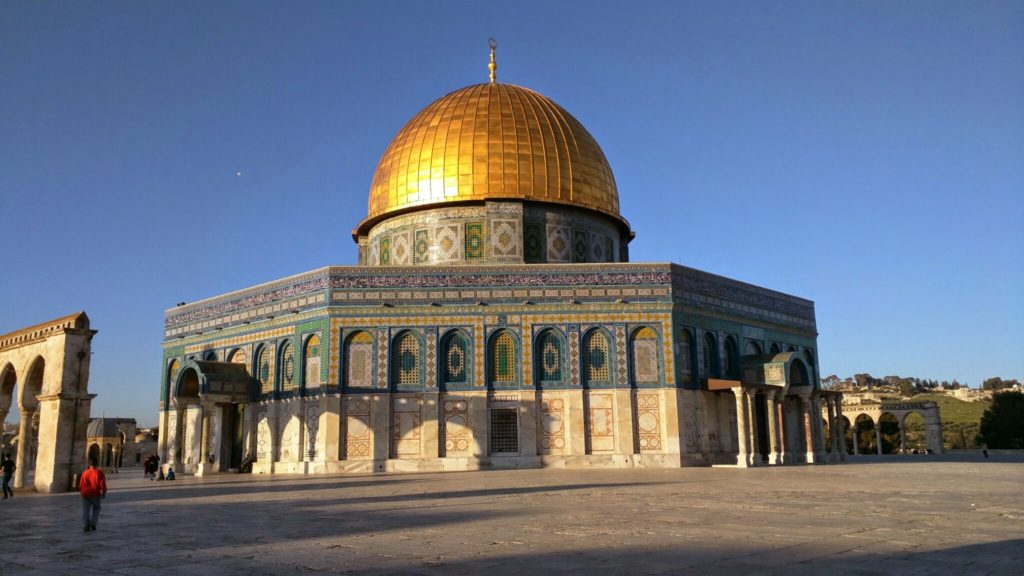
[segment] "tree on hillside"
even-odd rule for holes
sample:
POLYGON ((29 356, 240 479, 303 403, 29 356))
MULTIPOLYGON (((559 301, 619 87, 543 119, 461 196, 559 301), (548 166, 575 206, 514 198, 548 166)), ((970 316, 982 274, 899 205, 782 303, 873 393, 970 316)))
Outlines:
POLYGON ((991 448, 1008 449, 1019 449, 1024 448, 1024 393, 1014 391, 1012 392, 1000 392, 993 395, 991 405, 984 413, 981 420, 979 438, 991 448))

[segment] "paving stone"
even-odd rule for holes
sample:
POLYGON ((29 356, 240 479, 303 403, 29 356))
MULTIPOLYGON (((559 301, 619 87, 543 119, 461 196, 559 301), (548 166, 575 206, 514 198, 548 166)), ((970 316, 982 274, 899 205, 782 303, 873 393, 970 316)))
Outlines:
POLYGON ((0 574, 218 574, 504 574, 539 573, 786 575, 875 576, 881 574, 938 575, 985 574, 1018 576, 1024 572, 1024 462, 964 462, 922 457, 919 461, 871 461, 841 465, 748 469, 532 470, 411 475, 302 477, 230 475, 155 483, 127 474, 111 478, 97 533, 84 534, 79 527, 80 499, 75 495, 20 494, 16 500, 0 503, 0 574))

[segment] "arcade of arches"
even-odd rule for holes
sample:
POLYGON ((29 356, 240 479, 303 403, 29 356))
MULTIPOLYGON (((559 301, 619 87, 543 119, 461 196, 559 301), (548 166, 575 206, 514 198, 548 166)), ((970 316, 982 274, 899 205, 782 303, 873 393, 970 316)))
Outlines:
POLYGON ((13 405, 19 413, 19 427, 15 460, 17 467, 13 480, 14 487, 33 485, 39 492, 62 492, 70 489, 73 475, 85 466, 86 429, 89 419, 91 401, 95 395, 88 393, 88 383, 91 341, 96 332, 89 327, 89 319, 83 311, 0 336, 0 423, 5 420, 13 405))
POLYGON ((843 435, 845 451, 850 454, 888 454, 918 452, 941 454, 943 450, 942 427, 939 406, 933 402, 885 402, 881 404, 853 404, 849 416, 842 417, 843 435))

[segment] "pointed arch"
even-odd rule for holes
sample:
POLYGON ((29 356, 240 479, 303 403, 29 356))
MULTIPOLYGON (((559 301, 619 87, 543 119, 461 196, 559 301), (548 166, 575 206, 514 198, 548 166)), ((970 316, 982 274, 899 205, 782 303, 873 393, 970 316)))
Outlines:
POLYGON ((740 373, 738 346, 735 337, 730 335, 725 338, 725 351, 723 373, 724 377, 735 380, 739 379, 740 373))
POLYGON ((551 386, 557 386, 563 384, 565 353, 565 339, 561 331, 554 327, 541 330, 536 337, 534 345, 534 358, 533 362, 535 374, 535 382, 538 387, 551 386))
POLYGON ((704 372, 706 378, 719 378, 721 375, 720 366, 720 362, 717 337, 712 331, 706 331, 702 342, 703 348, 704 372))
POLYGON ((658 333, 649 326, 641 326, 634 330, 630 337, 630 358, 631 368, 630 373, 632 386, 647 384, 657 384, 661 382, 661 374, 659 358, 660 340, 658 333))
POLYGON ((262 394, 267 394, 273 392, 275 376, 274 371, 274 355, 272 349, 267 344, 261 344, 257 349, 254 358, 254 375, 259 384, 259 389, 262 394))
POLYGON ((321 369, 322 363, 321 358, 320 339, 318 334, 312 334, 307 337, 303 346, 302 358, 303 376, 303 388, 307 390, 316 389, 320 387, 321 383, 321 369))
POLYGON ((38 405, 37 397, 43 394, 45 369, 46 365, 45 359, 40 355, 36 355, 27 365, 24 379, 21 384, 19 403, 19 407, 34 408, 38 405))
POLYGON ((243 364, 243 365, 247 363, 247 358, 246 351, 241 348, 236 348, 231 350, 227 356, 227 362, 237 364, 243 364))
POLYGON ((585 388, 596 387, 611 387, 613 370, 611 365, 613 361, 612 346, 612 337, 609 331, 601 327, 595 327, 585 333, 582 341, 583 347, 581 355, 583 364, 583 384, 585 388))
POLYGON ((390 382, 392 390, 418 390, 422 388, 424 378, 423 355, 423 340, 418 334, 411 330, 403 330, 393 338, 391 348, 391 375, 390 382))
POLYGON ((441 347, 442 353, 441 357, 442 361, 440 377, 442 388, 468 386, 472 384, 472 362, 473 356, 470 335, 463 329, 453 329, 443 335, 441 347))
POLYGON ((361 388, 372 388, 375 372, 375 366, 373 350, 374 346, 374 339, 369 332, 362 330, 356 330, 347 336, 344 341, 344 362, 343 383, 344 387, 361 388))
POLYGON ((763 354, 763 350, 761 344, 755 341, 751 340, 747 340, 746 343, 745 355, 758 356, 763 354))
POLYGON ((513 386, 519 382, 518 376, 519 372, 518 367, 518 339, 512 331, 507 329, 499 329, 492 334, 489 340, 487 357, 488 365, 488 382, 489 386, 508 387, 513 386))
POLYGON ((689 385, 693 383, 696 377, 697 371, 697 360, 696 341, 690 328, 682 328, 679 333, 679 339, 678 346, 680 359, 678 363, 681 374, 681 382, 685 385, 689 385))
POLYGON ((280 390, 283 392, 295 392, 298 388, 298 377, 295 362, 294 348, 289 340, 286 340, 278 346, 278 358, 280 390))

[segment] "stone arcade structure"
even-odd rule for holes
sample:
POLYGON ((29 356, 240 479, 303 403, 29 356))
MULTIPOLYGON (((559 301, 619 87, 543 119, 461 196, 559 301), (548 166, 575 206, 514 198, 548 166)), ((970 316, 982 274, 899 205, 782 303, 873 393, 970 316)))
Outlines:
POLYGON ((41 492, 61 492, 70 490, 73 474, 85 466, 86 427, 89 421, 90 405, 95 395, 88 393, 88 383, 91 341, 96 332, 90 329, 88 316, 83 311, 0 336, 0 423, 6 418, 14 401, 20 414, 14 487, 25 486, 28 474, 34 474, 34 487, 41 492))
MULTIPOLYGON (((899 434, 899 452, 907 452, 906 423, 908 416, 916 413, 924 419, 925 444, 930 453, 941 454, 944 450, 941 418, 939 406, 934 402, 927 402, 883 402, 879 404, 858 404, 850 405, 849 418, 839 423, 847 429, 856 430, 855 426, 859 421, 866 420, 874 432, 874 453, 882 455, 883 449, 880 423, 884 415, 892 415, 897 422, 899 434)), ((858 440, 841 436, 844 442, 851 445, 847 448, 855 455, 861 453, 858 440)))
POLYGON ((166 310, 159 442, 162 460, 182 471, 203 474, 237 468, 248 454, 257 473, 315 473, 567 466, 731 466, 824 462, 826 450, 819 410, 825 404, 839 411, 838 397, 819 389, 813 302, 674 264, 628 263, 628 245, 634 234, 620 213, 618 193, 610 166, 596 141, 570 113, 539 93, 493 80, 454 91, 426 107, 399 132, 382 156, 372 181, 368 214, 352 232, 359 249, 358 266, 328 267, 166 310))

